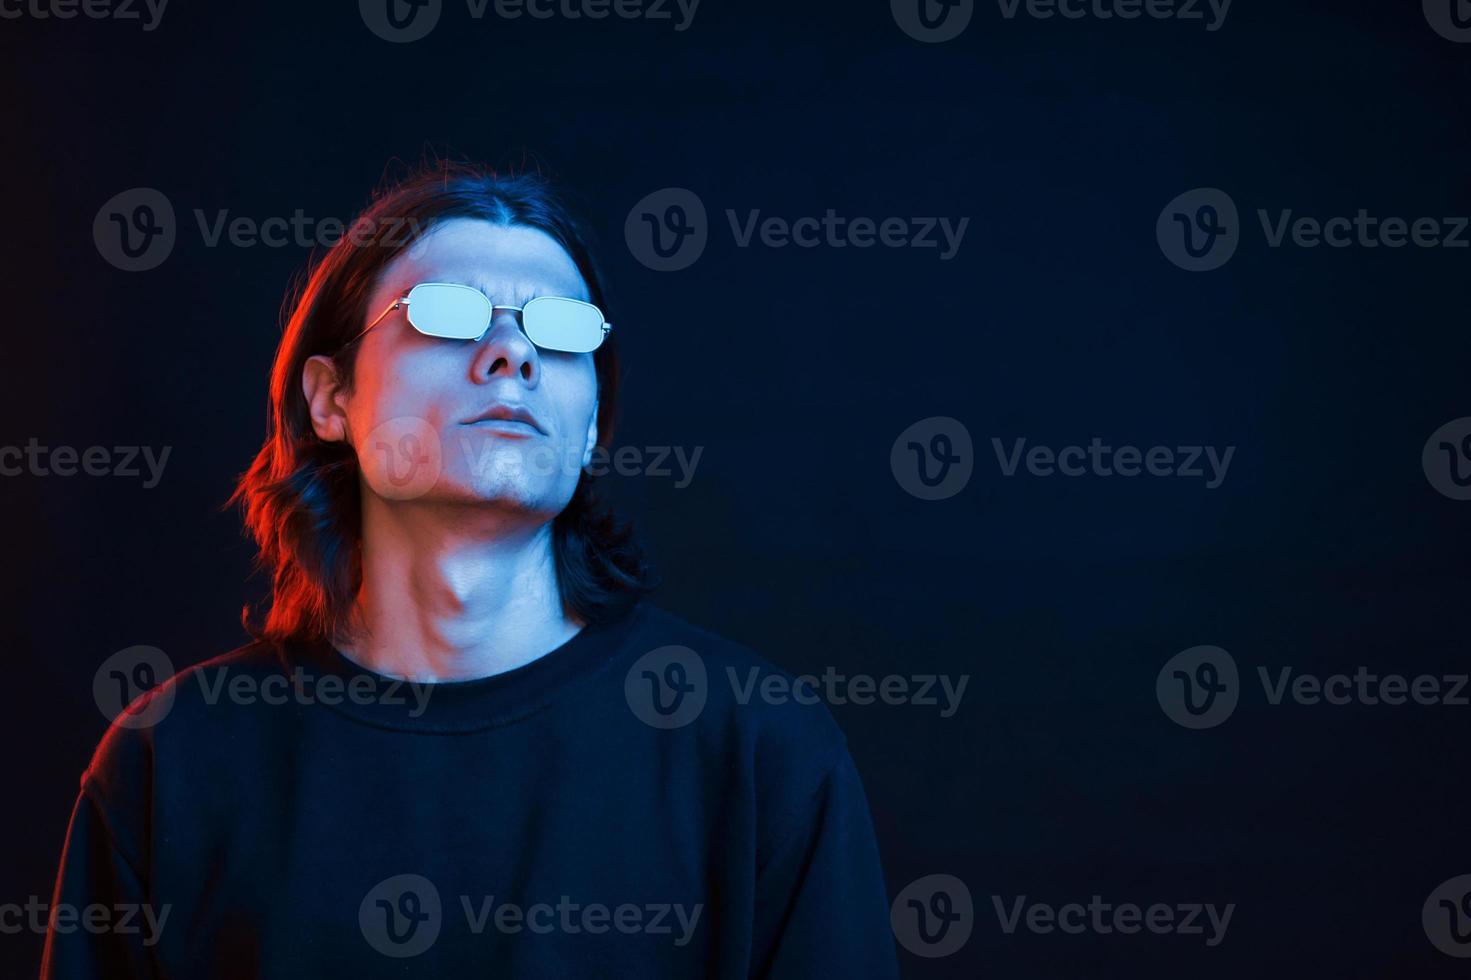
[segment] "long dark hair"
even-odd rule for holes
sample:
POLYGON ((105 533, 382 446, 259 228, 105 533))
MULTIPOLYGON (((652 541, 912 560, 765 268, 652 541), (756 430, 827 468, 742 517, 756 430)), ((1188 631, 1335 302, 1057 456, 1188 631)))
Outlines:
MULTIPOLYGON (((288 300, 289 313, 270 377, 268 431, 263 445, 228 501, 241 506, 246 527, 259 547, 257 566, 271 575, 272 591, 264 622, 258 622, 247 604, 241 623, 257 639, 279 642, 330 639, 351 631, 350 615, 361 580, 361 509, 358 458, 350 445, 318 439, 312 427, 300 381, 305 361, 313 355, 331 356, 344 385, 350 390, 357 344, 350 342, 365 323, 366 305, 383 269, 442 220, 469 218, 538 229, 556 240, 571 257, 588 287, 591 301, 613 320, 587 233, 546 179, 534 172, 504 175, 471 164, 442 162, 420 169, 379 191, 342 237, 315 262, 288 300)), ((583 471, 569 505, 553 520, 555 567, 562 600, 583 622, 592 625, 618 618, 652 587, 652 574, 630 528, 596 499, 591 475, 583 471)), ((599 398, 597 446, 608 448, 619 394, 616 332, 593 353, 599 398)))

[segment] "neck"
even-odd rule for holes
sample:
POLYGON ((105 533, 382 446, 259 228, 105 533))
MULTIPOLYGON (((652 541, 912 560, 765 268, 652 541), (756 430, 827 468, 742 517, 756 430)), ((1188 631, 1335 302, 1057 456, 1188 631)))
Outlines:
POLYGON ((424 682, 468 680, 486 677, 520 667, 563 645, 584 625, 562 607, 555 571, 551 523, 544 515, 518 514, 477 506, 389 504, 366 490, 363 495, 362 581, 353 612, 353 635, 339 637, 335 644, 346 657, 377 673, 424 682))

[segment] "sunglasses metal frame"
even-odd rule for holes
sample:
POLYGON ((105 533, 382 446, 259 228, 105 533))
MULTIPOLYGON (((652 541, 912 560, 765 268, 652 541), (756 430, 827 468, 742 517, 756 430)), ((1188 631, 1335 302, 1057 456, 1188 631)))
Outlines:
MULTIPOLYGON (((351 339, 348 344, 355 342, 375 327, 391 313, 401 308, 408 308, 410 304, 410 295, 414 289, 424 285, 447 286, 469 289, 474 288, 455 283, 425 282, 416 284, 384 310, 366 327, 351 339)), ((445 338, 430 334, 424 334, 438 339, 465 339, 477 342, 484 337, 496 310, 512 310, 523 314, 522 331, 525 332, 524 323, 524 306, 499 305, 491 301, 490 316, 487 320, 486 327, 480 334, 473 338, 445 338)), ((587 306, 596 311, 601 319, 602 311, 594 304, 566 297, 534 297, 529 303, 542 298, 554 298, 576 303, 587 306)), ((597 346, 601 346, 602 342, 612 330, 612 324, 604 321, 601 326, 602 335, 597 346)), ((410 318, 409 323, 416 331, 423 332, 410 318)), ((593 351, 598 348, 594 346, 593 351)), ((587 351, 583 353, 592 353, 587 351)))

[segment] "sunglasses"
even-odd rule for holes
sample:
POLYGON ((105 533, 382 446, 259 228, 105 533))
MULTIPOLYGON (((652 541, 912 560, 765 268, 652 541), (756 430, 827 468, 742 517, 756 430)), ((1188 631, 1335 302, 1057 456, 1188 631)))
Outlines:
POLYGON ((478 341, 488 330, 495 310, 512 310, 522 313, 522 329, 533 344, 542 349, 574 353, 588 353, 597 349, 612 328, 597 306, 571 298, 548 296, 534 298, 521 307, 496 305, 480 290, 464 285, 444 283, 419 283, 386 309, 352 340, 362 337, 396 309, 407 308, 407 321, 421 334, 436 338, 478 341))

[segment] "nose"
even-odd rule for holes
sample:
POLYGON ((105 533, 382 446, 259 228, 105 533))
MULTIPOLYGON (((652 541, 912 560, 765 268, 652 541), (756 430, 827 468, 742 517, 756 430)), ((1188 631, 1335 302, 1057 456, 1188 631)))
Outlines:
POLYGON ((538 351, 521 328, 521 313, 519 308, 497 306, 493 312, 492 321, 485 334, 477 344, 472 369, 474 380, 484 383, 503 377, 518 378, 529 387, 535 387, 539 382, 541 368, 538 351))

